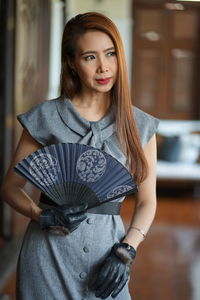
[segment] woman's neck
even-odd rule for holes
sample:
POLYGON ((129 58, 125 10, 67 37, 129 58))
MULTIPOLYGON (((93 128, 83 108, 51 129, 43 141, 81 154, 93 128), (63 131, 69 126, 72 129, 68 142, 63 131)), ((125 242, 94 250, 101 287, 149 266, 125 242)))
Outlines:
POLYGON ((101 119, 107 112, 110 108, 111 104, 110 94, 101 94, 99 95, 95 95, 92 97, 87 97, 83 95, 77 95, 71 100, 74 106, 81 115, 86 119, 92 121, 97 121, 101 119))

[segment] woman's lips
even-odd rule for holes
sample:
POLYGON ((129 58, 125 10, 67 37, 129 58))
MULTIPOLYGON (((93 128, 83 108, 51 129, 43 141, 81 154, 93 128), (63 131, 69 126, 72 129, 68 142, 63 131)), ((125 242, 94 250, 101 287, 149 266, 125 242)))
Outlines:
POLYGON ((107 78, 96 79, 96 80, 99 84, 104 85, 109 83, 111 79, 111 77, 107 78))

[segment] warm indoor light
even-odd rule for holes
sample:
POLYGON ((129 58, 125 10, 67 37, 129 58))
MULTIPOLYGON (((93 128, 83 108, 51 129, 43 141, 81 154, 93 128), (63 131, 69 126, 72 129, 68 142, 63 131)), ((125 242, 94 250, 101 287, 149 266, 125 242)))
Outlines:
POLYGON ((165 7, 170 10, 184 10, 184 5, 179 3, 165 3, 165 7))
POLYGON ((192 2, 200 2, 200 0, 177 0, 175 1, 179 1, 192 2))

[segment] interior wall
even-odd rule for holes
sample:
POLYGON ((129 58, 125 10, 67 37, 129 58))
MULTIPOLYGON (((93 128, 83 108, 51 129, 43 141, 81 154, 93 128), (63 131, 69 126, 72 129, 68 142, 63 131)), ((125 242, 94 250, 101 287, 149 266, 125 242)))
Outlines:
MULTIPOLYGON (((9 0, 1 3, 0 8, 0 55, 1 59, 0 80, 0 133, 0 146, 1 144, 0 153, 0 185, 2 181, 11 159, 13 148, 13 103, 13 89, 14 75, 13 77, 14 69, 14 54, 15 32, 15 4, 14 0, 9 0)), ((10 221, 12 217, 12 213, 10 208, 0 197, 0 249, 4 245, 5 241, 11 236, 12 225, 10 221)))
MULTIPOLYGON (((14 108, 13 115, 13 129, 14 133, 13 138, 13 144, 12 150, 13 152, 22 133, 22 127, 16 119, 16 115, 24 112, 42 101, 47 99, 48 93, 49 52, 50 38, 50 0, 43 0, 45 1, 35 0, 31 1, 25 0, 17 0, 15 14, 16 19, 15 34, 15 43, 14 47, 15 55, 14 64, 13 99, 12 99, 14 108)), ((22 233, 23 232, 29 219, 10 208, 12 212, 12 217, 6 217, 7 223, 12 225, 12 237, 22 233)), ((38 190, 34 188, 30 183, 25 186, 26 190, 33 200, 38 200, 38 190)), ((3 227, 7 228, 8 224, 3 227)))
MULTIPOLYGON (((48 89, 49 54, 50 36, 50 0, 41 1, 37 0, 30 1, 24 0, 16 0, 16 34, 15 57, 15 63, 14 102, 15 116, 29 109, 34 105, 42 101, 47 99, 48 89)), ((15 142, 17 142, 21 133, 21 127, 15 117, 15 142)))
POLYGON ((100 12, 112 19, 112 20, 117 26, 121 34, 124 45, 127 65, 129 77, 129 80, 131 76, 132 56, 132 29, 133 25, 132 12, 132 5, 133 1, 131 0, 85 0, 84 1, 80 0, 66 0, 66 12, 67 20, 77 14, 92 11, 100 12))
POLYGON ((52 99, 58 97, 60 94, 60 82, 61 60, 61 47, 62 37, 64 26, 64 4, 62 0, 50 0, 51 11, 50 38, 50 48, 49 67, 49 71, 48 92, 48 99, 52 99))

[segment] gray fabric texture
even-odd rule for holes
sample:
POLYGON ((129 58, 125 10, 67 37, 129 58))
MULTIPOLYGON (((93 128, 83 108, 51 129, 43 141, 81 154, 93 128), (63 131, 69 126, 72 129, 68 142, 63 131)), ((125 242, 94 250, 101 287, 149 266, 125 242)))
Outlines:
MULTIPOLYGON (((114 215, 101 215, 88 213, 88 218, 82 222, 78 229, 65 237, 56 236, 42 231, 36 221, 30 221, 25 235, 18 262, 17 273, 17 300, 34 300, 38 299, 47 300, 80 300, 82 299, 93 300, 97 299, 90 287, 90 282, 99 266, 111 249, 114 243, 119 242, 123 239, 125 232, 124 226, 120 216, 114 215)), ((78 113, 69 99, 59 98, 45 101, 34 107, 29 111, 17 117, 20 122, 39 143, 45 146, 54 143, 64 142, 79 143, 93 146, 105 151, 113 156, 125 165, 126 159, 119 146, 117 139, 114 119, 115 109, 113 105, 109 111, 102 119, 96 122, 91 122, 85 119, 78 113)), ((158 124, 158 120, 135 107, 133 109, 137 126, 143 148, 156 131, 158 124)), ((127 284, 115 299, 118 300, 131 300, 127 284)), ((114 201, 122 202, 124 197, 114 201)), ((107 300, 113 299, 108 296, 107 300)))

